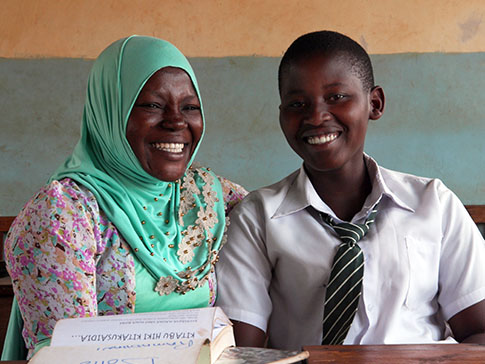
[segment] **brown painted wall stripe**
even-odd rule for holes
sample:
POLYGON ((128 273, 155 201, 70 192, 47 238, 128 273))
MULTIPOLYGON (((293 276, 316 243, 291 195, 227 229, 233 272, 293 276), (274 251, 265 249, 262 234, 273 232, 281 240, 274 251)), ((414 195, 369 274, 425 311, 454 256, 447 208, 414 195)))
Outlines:
POLYGON ((119 38, 132 34, 152 35, 166 39, 174 43, 189 57, 259 56, 278 57, 297 36, 306 32, 322 29, 338 30, 358 40, 373 54, 385 54, 415 52, 485 52, 485 0, 479 0, 317 0, 243 0, 163 0, 94 0, 72 1, 44 0, 2 0, 0 15, 0 57, 11 58, 61 57, 74 58, 95 58, 106 45, 119 38))

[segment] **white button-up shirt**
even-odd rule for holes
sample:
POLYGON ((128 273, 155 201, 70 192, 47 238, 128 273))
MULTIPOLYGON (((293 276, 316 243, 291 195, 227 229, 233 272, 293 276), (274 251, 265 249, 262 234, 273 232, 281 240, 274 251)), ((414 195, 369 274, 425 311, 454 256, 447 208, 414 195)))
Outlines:
MULTIPOLYGON (((440 180, 418 177, 385 169, 366 156, 366 161, 373 188, 361 210, 351 222, 362 223, 376 202, 380 200, 378 214, 368 233, 359 243, 364 255, 365 263, 363 287, 357 313, 344 344, 359 344, 432 343, 446 339, 446 321, 459 312, 485 298, 485 244, 479 231, 460 201, 440 180)), ((218 297, 217 302, 231 319, 242 321, 267 331, 271 348, 300 349, 302 345, 319 345, 321 341, 325 286, 329 278, 331 265, 340 241, 336 233, 320 219, 317 211, 324 212, 340 222, 333 212, 319 197, 302 167, 278 183, 253 192, 232 212, 227 245, 221 250, 220 260, 216 267, 218 282, 218 297)))

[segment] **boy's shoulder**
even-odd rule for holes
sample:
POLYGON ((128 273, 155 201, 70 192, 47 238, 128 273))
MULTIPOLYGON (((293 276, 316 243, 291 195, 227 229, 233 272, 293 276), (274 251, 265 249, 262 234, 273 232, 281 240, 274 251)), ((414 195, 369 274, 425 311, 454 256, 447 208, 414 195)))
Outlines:
POLYGON ((281 203, 287 195, 290 188, 295 182, 300 172, 300 168, 279 181, 270 185, 265 186, 250 192, 236 207, 235 210, 245 209, 243 210, 252 209, 263 209, 267 211, 276 209, 281 203))
POLYGON ((411 173, 394 170, 380 166, 379 165, 379 169, 381 174, 385 180, 394 181, 397 183, 403 183, 410 182, 419 185, 426 185, 433 181, 438 181, 440 179, 421 176, 416 175, 411 173))
POLYGON ((381 176, 385 184, 390 191, 401 200, 414 209, 418 207, 426 196, 430 197, 432 195, 439 200, 443 200, 447 196, 451 197, 453 193, 440 179, 420 176, 409 173, 389 169, 380 166, 379 168, 381 176))

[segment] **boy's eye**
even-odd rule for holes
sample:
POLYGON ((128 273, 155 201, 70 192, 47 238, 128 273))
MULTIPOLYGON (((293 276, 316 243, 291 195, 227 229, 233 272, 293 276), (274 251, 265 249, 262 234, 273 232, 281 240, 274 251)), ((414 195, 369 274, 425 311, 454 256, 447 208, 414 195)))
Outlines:
POLYGON ((293 101, 295 102, 290 102, 288 105, 289 108, 303 108, 305 105, 305 103, 301 101, 293 101))
POLYGON ((331 101, 337 101, 341 100, 345 98, 345 95, 339 94, 332 94, 334 95, 330 95, 327 99, 331 101))

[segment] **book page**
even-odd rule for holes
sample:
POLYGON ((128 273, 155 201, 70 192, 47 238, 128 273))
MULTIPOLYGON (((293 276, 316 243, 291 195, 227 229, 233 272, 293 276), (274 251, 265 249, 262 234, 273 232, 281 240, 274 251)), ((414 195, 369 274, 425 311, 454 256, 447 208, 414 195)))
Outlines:
MULTIPOLYGON (((75 346, 98 345, 129 344, 147 342, 163 342, 169 345, 187 345, 192 340, 207 338, 212 339, 212 326, 216 308, 203 308, 186 310, 104 316, 86 318, 62 319, 56 324, 50 346, 75 346)), ((218 321, 218 325, 222 325, 222 321, 218 321)))
POLYGON ((209 340, 214 341, 215 339, 225 327, 232 324, 229 319, 220 307, 215 307, 216 309, 214 314, 213 323, 213 329, 212 336, 209 340))
MULTIPOLYGON (((196 341, 190 345, 160 346, 160 343, 146 344, 130 344, 103 346, 52 347, 45 347, 40 349, 38 353, 29 361, 29 364, 104 364, 174 364, 197 363, 200 349, 202 342, 196 341)), ((206 364, 211 364, 207 360, 206 364)))

